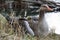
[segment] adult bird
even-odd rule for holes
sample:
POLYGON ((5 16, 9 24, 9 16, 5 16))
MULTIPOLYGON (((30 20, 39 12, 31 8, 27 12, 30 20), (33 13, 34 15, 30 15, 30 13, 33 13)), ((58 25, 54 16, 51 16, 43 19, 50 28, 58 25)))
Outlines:
MULTIPOLYGON (((40 15, 39 15, 39 19, 41 19, 41 21, 39 20, 39 25, 38 25, 38 28, 41 30, 43 29, 43 31, 41 31, 41 32, 43 35, 48 35, 49 33, 54 33, 58 35, 60 35, 60 31, 59 30, 60 30, 60 12, 59 11, 60 11, 60 8, 52 9, 48 7, 48 5, 45 5, 48 8, 44 9, 44 7, 41 7, 38 11, 40 10, 40 15), (44 12, 47 12, 47 11, 54 11, 55 10, 56 12, 50 12, 50 13, 47 13, 45 14, 44 12), (41 11, 41 9, 44 9, 44 12, 42 12, 43 10, 41 11), (42 13, 44 13, 44 15, 42 13), (40 27, 42 25, 42 27, 40 27), (46 10, 49 9, 49 10, 46 10), (47 31, 48 28, 48 31, 47 31), (42 12, 42 13, 41 13, 42 12), (46 21, 45 20, 46 20, 46 21), (42 22, 42 23, 41 23, 42 22), (48 24, 48 25, 47 24, 48 24), (40 27, 40 28, 39 28, 40 27), (46 29, 46 30, 45 29, 46 29)), ((44 6, 43 4, 42 6, 44 6)), ((40 32, 40 31, 39 32, 40 32)))
POLYGON ((31 20, 29 21, 30 25, 34 32, 36 36, 40 36, 38 35, 43 36, 47 36, 49 33, 49 28, 47 23, 45 19, 45 12, 52 11, 54 10, 52 9, 48 6, 49 5, 44 4, 42 5, 41 5, 40 9, 37 10, 38 13, 39 11, 39 17, 38 22, 37 22, 33 20, 31 20))
POLYGON ((44 4, 40 7, 40 9, 36 11, 39 11, 39 15, 38 26, 38 31, 39 35, 43 36, 47 36, 49 33, 49 28, 45 18, 45 13, 49 11, 53 11, 53 9, 51 9, 48 5, 44 4))

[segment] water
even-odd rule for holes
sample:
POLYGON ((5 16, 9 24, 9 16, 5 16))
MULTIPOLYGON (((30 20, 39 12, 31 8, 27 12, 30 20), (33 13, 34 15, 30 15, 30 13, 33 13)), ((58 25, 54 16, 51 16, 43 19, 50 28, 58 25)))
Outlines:
POLYGON ((51 1, 60 2, 60 0, 49 0, 51 1))
POLYGON ((48 24, 49 28, 55 29, 55 33, 58 34, 60 34, 60 12, 53 12, 51 13, 47 13, 45 14, 45 18, 48 24))

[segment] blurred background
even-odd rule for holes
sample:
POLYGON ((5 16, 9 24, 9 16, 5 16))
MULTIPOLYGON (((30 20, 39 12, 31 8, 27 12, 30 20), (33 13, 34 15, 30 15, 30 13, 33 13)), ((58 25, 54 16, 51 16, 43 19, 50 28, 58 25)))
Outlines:
POLYGON ((60 0, 0 0, 0 40, 60 40, 60 0), (50 34, 44 37, 43 35, 41 38, 39 34, 39 36, 35 36, 35 32, 37 33, 37 31, 35 31, 37 29, 37 25, 34 24, 37 24, 39 21, 38 22, 39 18, 39 12, 36 11, 42 6, 40 5, 44 5, 42 4, 46 4, 51 8, 55 10, 48 12, 47 10, 46 14, 43 15, 45 15, 45 19, 48 25, 49 33, 50 34))

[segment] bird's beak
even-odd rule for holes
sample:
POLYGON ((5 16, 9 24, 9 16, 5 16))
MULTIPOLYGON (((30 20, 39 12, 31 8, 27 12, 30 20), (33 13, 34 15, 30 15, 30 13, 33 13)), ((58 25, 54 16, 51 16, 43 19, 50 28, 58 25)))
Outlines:
POLYGON ((53 11, 53 9, 49 7, 47 7, 48 11, 53 11))

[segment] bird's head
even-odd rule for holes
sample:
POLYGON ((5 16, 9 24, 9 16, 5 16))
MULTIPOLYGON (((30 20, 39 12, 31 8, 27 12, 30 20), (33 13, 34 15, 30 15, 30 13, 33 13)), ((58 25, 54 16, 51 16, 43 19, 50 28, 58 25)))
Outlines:
POLYGON ((36 11, 38 12, 42 11, 49 12, 47 11, 52 11, 54 10, 47 5, 48 4, 45 4, 41 5, 41 7, 36 11))

